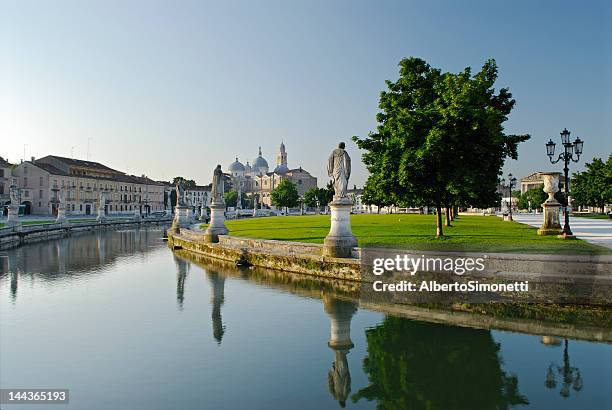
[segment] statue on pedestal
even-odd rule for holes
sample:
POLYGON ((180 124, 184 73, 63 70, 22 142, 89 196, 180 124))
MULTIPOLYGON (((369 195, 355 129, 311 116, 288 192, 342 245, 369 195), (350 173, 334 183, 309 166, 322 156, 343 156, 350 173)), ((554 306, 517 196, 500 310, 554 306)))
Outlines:
POLYGON ((212 203, 224 203, 224 197, 223 199, 224 191, 224 186, 223 173, 221 169, 221 165, 217 165, 213 173, 212 185, 211 200, 212 203))
POLYGON ((17 226, 21 224, 19 220, 19 208, 21 200, 21 193, 18 187, 15 179, 13 179, 12 183, 9 189, 10 200, 10 204, 8 208, 6 227, 17 226))
POLYGON ((66 221, 66 192, 64 188, 62 187, 59 192, 58 197, 58 201, 59 201, 57 209, 57 216, 55 222, 58 223, 65 223, 66 221))
POLYGON ((98 222, 102 222, 105 221, 106 217, 105 207, 106 203, 106 194, 104 191, 100 191, 99 196, 98 214, 97 219, 98 222))
POLYGON ((554 197, 555 193, 559 190, 558 186, 560 173, 556 172, 546 172, 540 173, 544 182, 544 186, 543 190, 549 195, 545 202, 541 205, 543 209, 543 225, 537 230, 538 235, 560 235, 562 232, 559 216, 561 205, 554 197))
POLYGON ((348 198, 347 193, 348 182, 351 171, 351 158, 345 150, 345 143, 341 141, 337 148, 333 150, 328 159, 328 176, 332 178, 335 193, 333 197, 334 201, 341 199, 348 198))
POLYGON ((211 197, 210 209, 211 211, 210 222, 205 234, 206 240, 209 242, 215 243, 219 241, 219 235, 225 235, 229 232, 225 225, 225 202, 223 197, 224 191, 224 176, 221 169, 221 165, 217 165, 213 173, 211 197))
POLYGON ((179 180, 176 181, 176 186, 177 206, 187 206, 186 203, 185 190, 184 186, 183 181, 179 179, 179 180))
POLYGON ((345 145, 342 141, 338 146, 338 148, 333 150, 328 159, 328 174, 332 179, 335 192, 333 200, 329 205, 331 212, 331 225, 330 230, 324 241, 324 245, 323 252, 324 256, 352 258, 352 249, 357 246, 357 241, 352 233, 350 221, 350 215, 353 203, 347 194, 347 188, 351 170, 351 163, 349 155, 345 150, 345 145))

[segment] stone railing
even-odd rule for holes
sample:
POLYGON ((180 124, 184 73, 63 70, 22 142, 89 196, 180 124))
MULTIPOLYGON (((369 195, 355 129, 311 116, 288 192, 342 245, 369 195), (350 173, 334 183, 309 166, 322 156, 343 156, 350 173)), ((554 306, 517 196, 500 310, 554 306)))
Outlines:
POLYGON ((18 246, 22 244, 65 236, 75 232, 90 231, 101 229, 111 229, 117 227, 163 224, 171 223, 171 218, 167 217, 157 218, 146 217, 136 221, 132 218, 115 218, 100 222, 94 220, 90 221, 71 222, 59 223, 44 223, 0 228, 0 249, 6 249, 18 246))

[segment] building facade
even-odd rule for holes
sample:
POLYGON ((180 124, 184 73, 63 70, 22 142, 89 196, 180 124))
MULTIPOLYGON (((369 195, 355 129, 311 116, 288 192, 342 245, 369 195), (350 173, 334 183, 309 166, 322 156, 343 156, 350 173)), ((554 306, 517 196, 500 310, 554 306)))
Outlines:
POLYGON ((5 160, 4 158, 0 157, 0 205, 2 205, 0 208, 2 213, 6 213, 4 206, 10 204, 10 187, 12 180, 12 164, 5 160))
POLYGON ((289 168, 288 163, 288 156, 284 143, 281 143, 276 156, 276 163, 275 167, 271 172, 267 161, 262 155, 261 146, 257 156, 250 165, 248 161, 244 166, 236 157, 235 161, 228 166, 227 172, 231 179, 233 188, 238 191, 240 196, 244 195, 258 197, 258 203, 271 207, 272 203, 270 194, 278 185, 282 180, 287 179, 296 185, 299 196, 302 198, 306 191, 317 186, 317 178, 312 175, 301 167, 295 168, 289 168))
POLYGON ((55 216, 63 192, 67 215, 94 215, 98 212, 101 191, 106 193, 105 209, 107 214, 132 214, 139 210, 142 214, 164 210, 164 185, 143 176, 129 175, 96 162, 49 155, 42 158, 23 162, 14 168, 12 175, 16 180, 21 193, 21 204, 25 206, 24 214, 55 216))

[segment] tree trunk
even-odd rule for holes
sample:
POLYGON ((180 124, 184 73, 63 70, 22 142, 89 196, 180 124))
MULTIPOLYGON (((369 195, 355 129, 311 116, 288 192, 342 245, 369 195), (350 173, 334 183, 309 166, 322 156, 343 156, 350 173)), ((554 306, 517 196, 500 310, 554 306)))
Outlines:
POLYGON ((447 205, 445 208, 445 226, 449 227, 451 226, 450 213, 450 209, 447 205))
POLYGON ((436 205, 436 211, 437 209, 436 218, 436 237, 438 237, 438 238, 443 236, 442 219, 442 210, 440 205, 436 205))

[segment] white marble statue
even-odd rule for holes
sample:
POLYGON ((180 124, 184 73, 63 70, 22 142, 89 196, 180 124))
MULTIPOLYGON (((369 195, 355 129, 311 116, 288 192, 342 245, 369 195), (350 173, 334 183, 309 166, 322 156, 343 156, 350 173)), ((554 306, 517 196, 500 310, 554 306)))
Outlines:
POLYGON ((328 176, 332 178, 332 180, 335 192, 334 196, 334 200, 348 198, 347 193, 348 182, 351 171, 351 160, 348 154, 345 150, 345 143, 341 142, 337 148, 333 150, 328 159, 328 176))
POLYGON ((184 189, 183 181, 179 179, 179 180, 176 181, 176 191, 177 201, 176 199, 177 206, 186 206, 185 187, 184 189))
POLYGON ((10 197, 11 205, 19 205, 20 203, 20 189, 15 185, 11 185, 9 191, 10 193, 10 197))
POLYGON ((215 169, 213 174, 212 187, 211 198, 211 202, 218 203, 223 203, 224 201, 223 196, 224 192, 224 188, 223 173, 221 169, 221 165, 217 165, 215 169))

